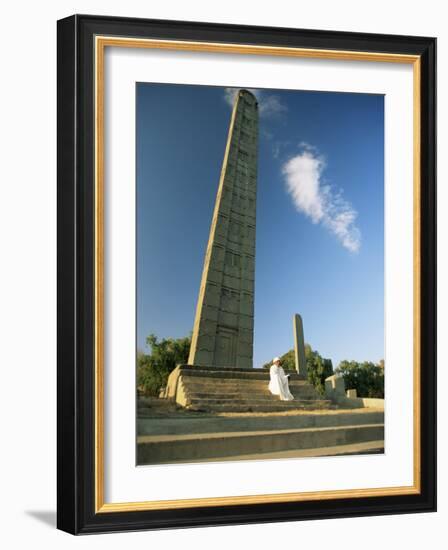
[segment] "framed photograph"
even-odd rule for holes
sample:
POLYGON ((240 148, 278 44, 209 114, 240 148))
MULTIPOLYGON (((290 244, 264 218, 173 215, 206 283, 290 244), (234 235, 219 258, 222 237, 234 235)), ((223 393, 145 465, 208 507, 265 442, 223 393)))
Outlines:
POLYGON ((435 38, 74 15, 58 23, 58 528, 75 534, 436 511, 436 315, 435 38))

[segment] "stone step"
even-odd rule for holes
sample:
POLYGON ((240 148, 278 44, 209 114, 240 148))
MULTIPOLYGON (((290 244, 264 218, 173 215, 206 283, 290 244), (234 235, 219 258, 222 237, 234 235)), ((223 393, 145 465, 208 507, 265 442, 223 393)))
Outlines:
POLYGON ((178 435, 149 435, 139 436, 137 440, 137 464, 152 464, 186 460, 190 461, 212 458, 216 459, 244 455, 250 455, 319 448, 355 444, 370 441, 384 441, 384 424, 378 424, 351 425, 336 427, 309 428, 278 430, 267 430, 235 432, 188 434, 178 435))
MULTIPOLYGON (((200 377, 220 379, 221 378, 237 380, 269 380, 270 376, 268 369, 245 369, 229 368, 207 367, 200 367, 196 366, 192 367, 186 366, 180 366, 180 374, 184 377, 192 377, 196 378, 200 377)), ((296 373, 290 373, 290 380, 304 380, 306 378, 296 373)))
POLYGON ((283 401, 277 396, 271 394, 261 396, 247 395, 248 396, 240 395, 234 397, 230 397, 223 395, 208 395, 204 397, 199 397, 194 394, 189 394, 187 399, 190 404, 192 403, 215 404, 266 404, 278 403, 285 404, 292 404, 300 402, 307 402, 323 401, 327 402, 327 400, 319 399, 295 399, 291 401, 283 401))
POLYGON ((318 400, 314 399, 308 400, 280 401, 282 400, 273 401, 267 400, 238 400, 206 399, 191 399, 186 408, 189 410, 209 412, 270 412, 286 410, 306 410, 325 409, 333 407, 331 401, 325 400, 318 400))
MULTIPOLYGON (((213 390, 222 388, 225 389, 254 388, 267 389, 269 382, 269 377, 265 380, 247 380, 243 379, 239 380, 228 380, 223 378, 210 380, 210 378, 197 378, 194 376, 183 376, 182 381, 186 387, 205 387, 213 390)), ((316 391, 312 385, 304 380, 297 380, 289 383, 289 388, 310 388, 315 391, 316 391)))
MULTIPOLYGON (((198 389, 196 391, 209 392, 222 392, 229 391, 227 392, 242 391, 269 391, 268 388, 269 381, 262 381, 261 383, 248 381, 244 381, 244 383, 223 382, 217 383, 210 381, 197 382, 183 378, 182 377, 182 382, 186 390, 198 389)), ((298 384, 294 383, 290 383, 289 386, 291 390, 312 392, 317 394, 316 389, 311 384, 305 383, 298 384)))
MULTIPOLYGON (((247 402, 256 404, 259 403, 270 403, 274 402, 275 403, 279 402, 286 403, 293 403, 293 401, 282 401, 278 396, 271 395, 255 396, 251 395, 243 396, 245 395, 240 395, 235 398, 222 395, 216 395, 203 397, 199 398, 194 395, 189 395, 189 399, 191 402, 216 403, 247 403, 247 402)), ((315 401, 313 400, 303 400, 306 401, 315 401)), ((300 400, 293 400, 298 401, 300 400)))
MULTIPOLYGON (((261 368, 225 367, 212 365, 213 366, 196 365, 192 365, 182 364, 178 366, 182 372, 187 371, 189 372, 194 371, 213 372, 211 373, 221 372, 241 374, 265 373, 269 373, 269 369, 261 368)), ((292 373, 299 375, 295 371, 292 373)))
MULTIPOLYGON (((247 389, 252 388, 256 389, 267 390, 269 385, 269 380, 259 381, 242 380, 240 381, 230 381, 222 379, 221 380, 199 379, 195 380, 194 377, 184 377, 181 379, 186 388, 197 387, 211 389, 215 388, 226 389, 247 389)), ((308 388, 316 391, 312 384, 303 382, 297 383, 288 383, 289 387, 301 389, 300 388, 304 389, 308 388)))
POLYGON ((223 457, 210 458, 202 459, 198 458, 190 460, 173 460, 172 462, 192 463, 205 462, 222 462, 227 461, 279 459, 294 458, 310 458, 336 456, 361 455, 380 454, 384 454, 384 440, 371 441, 319 448, 311 448, 299 450, 289 450, 264 453, 246 454, 223 457))
POLYGON ((323 411, 295 411, 287 410, 261 415, 245 412, 237 414, 227 415, 196 413, 189 411, 175 412, 170 416, 160 417, 153 408, 139 407, 139 417, 137 429, 139 435, 166 435, 221 432, 239 432, 246 431, 295 429, 306 428, 339 427, 349 425, 384 424, 384 411, 375 411, 367 409, 360 411, 346 411, 335 409, 323 411), (140 417, 140 412, 145 414, 140 417))
POLYGON ((140 418, 152 418, 153 414, 153 412, 151 408, 147 407, 138 407, 137 410, 137 417, 140 418))
MULTIPOLYGON (((290 407, 269 392, 268 386, 270 377, 268 369, 260 369, 222 368, 195 366, 178 366, 170 376, 168 389, 166 395, 175 399, 178 404, 197 411, 236 412, 245 412, 253 410, 264 412, 283 410, 290 407)), ((322 408, 329 407, 330 403, 322 399, 316 390, 304 377, 295 373, 291 373, 289 386, 292 394, 296 397, 295 408, 322 408)))
MULTIPOLYGON (((267 391, 245 391, 223 392, 213 391, 215 392, 188 391, 188 397, 192 399, 227 399, 231 400, 240 399, 263 399, 277 401, 279 398, 267 391)), ((295 398, 312 399, 320 398, 314 394, 314 392, 302 390, 297 391, 293 388, 291 394, 292 392, 295 398)))

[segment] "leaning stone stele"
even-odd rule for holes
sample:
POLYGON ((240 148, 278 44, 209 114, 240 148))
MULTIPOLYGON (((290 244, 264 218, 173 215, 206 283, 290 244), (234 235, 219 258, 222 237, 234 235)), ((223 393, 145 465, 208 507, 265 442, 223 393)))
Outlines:
POLYGON ((253 364, 254 300, 256 199, 257 172, 258 104, 254 95, 246 90, 239 90, 235 99, 208 242, 200 286, 188 364, 206 366, 251 368, 253 364))

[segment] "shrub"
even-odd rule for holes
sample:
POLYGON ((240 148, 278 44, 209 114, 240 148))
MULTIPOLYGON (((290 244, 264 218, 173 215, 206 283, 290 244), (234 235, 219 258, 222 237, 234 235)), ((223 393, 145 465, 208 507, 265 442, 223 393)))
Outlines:
POLYGON ((384 398, 384 369, 381 365, 366 361, 361 363, 354 361, 350 361, 344 360, 337 366, 336 373, 343 375, 345 386, 348 389, 356 389, 358 397, 384 398))
POLYGON ((161 388, 166 385, 168 377, 177 364, 187 363, 191 342, 191 337, 176 339, 171 338, 159 340, 154 334, 147 337, 146 342, 151 350, 150 354, 139 353, 137 357, 137 386, 145 395, 158 396, 161 388))

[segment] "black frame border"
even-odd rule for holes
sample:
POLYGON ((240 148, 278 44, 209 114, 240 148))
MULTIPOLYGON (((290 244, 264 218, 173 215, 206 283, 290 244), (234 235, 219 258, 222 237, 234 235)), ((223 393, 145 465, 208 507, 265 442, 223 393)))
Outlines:
POLYGON ((57 383, 57 528, 75 534, 259 523, 436 511, 436 134, 436 38, 222 24, 81 15, 75 15, 58 21, 57 69, 58 73, 57 96, 57 177, 58 181, 57 252, 57 314, 58 318, 57 383), (212 506, 178 509, 95 513, 95 480, 94 301, 94 188, 94 101, 94 41, 96 35, 292 47, 416 55, 421 58, 421 274, 421 347, 421 494, 294 502, 212 506))

